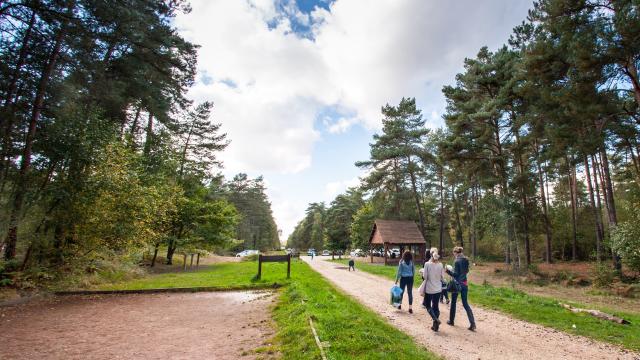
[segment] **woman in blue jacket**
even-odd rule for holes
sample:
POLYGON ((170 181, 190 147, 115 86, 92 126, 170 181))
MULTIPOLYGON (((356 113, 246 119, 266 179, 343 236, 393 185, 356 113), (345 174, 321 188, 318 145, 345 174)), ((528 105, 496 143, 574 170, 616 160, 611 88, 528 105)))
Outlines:
MULTIPOLYGON (((460 286, 460 295, 464 309, 465 309, 470 323, 469 330, 474 331, 476 330, 476 326, 472 310, 468 303, 467 294, 468 296, 468 288, 467 275, 469 271, 469 260, 464 256, 462 247, 456 246, 453 250, 453 254, 455 258, 454 267, 454 271, 447 270, 447 273, 453 277, 452 281, 456 281, 460 286)), ((451 294, 450 318, 447 324, 453 326, 456 312, 456 303, 458 295, 457 291, 451 294)))
POLYGON ((407 293, 409 302, 409 313, 413 313, 412 309, 413 297, 412 291, 414 279, 415 268, 414 264, 412 260, 412 255, 410 251, 406 250, 403 255, 398 267, 395 284, 398 284, 398 279, 400 282, 400 287, 403 291, 403 297, 405 292, 407 293))

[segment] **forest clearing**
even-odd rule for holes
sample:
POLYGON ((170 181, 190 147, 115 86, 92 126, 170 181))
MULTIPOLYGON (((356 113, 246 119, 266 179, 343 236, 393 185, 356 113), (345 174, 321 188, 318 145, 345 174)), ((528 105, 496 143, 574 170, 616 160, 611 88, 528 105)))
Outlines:
POLYGON ((381 1, 351 0, 0 0, 0 309, 1 359, 134 358, 369 359, 640 358, 640 3, 636 0, 381 1))

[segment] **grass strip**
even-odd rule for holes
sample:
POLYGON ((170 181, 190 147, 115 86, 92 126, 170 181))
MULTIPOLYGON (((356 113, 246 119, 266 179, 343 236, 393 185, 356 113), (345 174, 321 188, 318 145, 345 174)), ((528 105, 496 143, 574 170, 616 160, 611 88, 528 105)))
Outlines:
POLYGON ((133 290, 202 287, 215 288, 219 290, 263 289, 273 285, 287 285, 289 281, 286 277, 286 263, 263 263, 262 274, 262 279, 257 280, 253 277, 257 274, 257 262, 246 261, 234 263, 221 263, 203 267, 197 271, 168 273, 151 275, 138 279, 110 284, 99 285, 95 290, 133 290))
MULTIPOLYGON (((496 287, 489 285, 482 285, 470 284, 469 300, 472 305, 476 304, 486 308, 509 314, 515 318, 549 327, 572 334, 579 335, 621 346, 634 351, 640 351, 640 314, 626 313, 603 308, 599 308, 599 310, 619 316, 631 322, 631 324, 623 325, 600 319, 584 313, 576 314, 562 307, 557 299, 531 295, 516 289, 505 287, 496 287)), ((391 279, 395 279, 396 267, 357 262, 356 269, 364 271, 391 279)), ((561 301, 582 308, 594 308, 574 302, 561 301)), ((337 262, 346 264, 348 260, 333 260, 337 262)))
POLYGON ((437 359, 438 357, 424 348, 416 344, 412 338, 385 322, 380 316, 337 289, 305 263, 297 260, 292 265, 292 281, 283 289, 278 302, 273 311, 278 330, 276 337, 280 352, 285 359, 317 359, 321 356, 307 319, 312 319, 320 341, 330 346, 325 347, 327 359, 437 359))

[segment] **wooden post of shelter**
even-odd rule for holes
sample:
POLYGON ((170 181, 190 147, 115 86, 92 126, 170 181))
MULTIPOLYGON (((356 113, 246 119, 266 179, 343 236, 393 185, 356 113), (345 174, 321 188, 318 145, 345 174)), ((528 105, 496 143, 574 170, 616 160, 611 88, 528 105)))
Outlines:
POLYGON ((194 255, 193 253, 191 254, 190 255, 190 263, 189 267, 191 268, 193 267, 193 263, 194 255))
POLYGON ((187 265, 187 254, 186 252, 182 255, 184 256, 183 263, 183 271, 186 271, 187 265))
POLYGON ((197 256, 196 269, 200 268, 199 267, 200 253, 197 253, 197 256))

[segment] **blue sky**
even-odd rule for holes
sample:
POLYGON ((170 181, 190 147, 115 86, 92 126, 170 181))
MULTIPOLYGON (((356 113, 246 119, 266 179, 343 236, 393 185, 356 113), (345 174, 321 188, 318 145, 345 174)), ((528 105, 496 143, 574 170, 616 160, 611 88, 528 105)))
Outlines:
POLYGON ((362 172, 354 166, 354 161, 367 159, 371 137, 381 126, 380 108, 387 103, 397 104, 402 97, 415 97, 430 128, 441 127, 445 103, 441 92, 442 86, 453 83, 456 72, 461 71, 464 58, 474 56, 482 45, 494 49, 506 43, 513 27, 524 20, 532 4, 530 0, 459 0, 451 2, 428 0, 191 0, 193 11, 176 19, 179 31, 189 40, 200 45, 197 83, 188 95, 196 101, 214 101, 213 120, 221 123, 232 142, 222 156, 227 177, 239 172, 264 176, 276 220, 283 233, 284 240, 303 216, 308 202, 329 201, 347 187, 356 185, 362 172))

